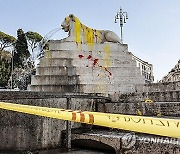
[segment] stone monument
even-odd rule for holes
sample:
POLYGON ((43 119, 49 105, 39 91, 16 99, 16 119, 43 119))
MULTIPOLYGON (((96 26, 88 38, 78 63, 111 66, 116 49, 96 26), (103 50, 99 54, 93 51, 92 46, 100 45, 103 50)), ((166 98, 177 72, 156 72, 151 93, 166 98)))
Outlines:
POLYGON ((90 28, 81 23, 78 18, 71 14, 63 21, 61 25, 63 30, 69 33, 68 37, 61 40, 49 40, 49 50, 45 52, 44 57, 40 60, 40 64, 36 70, 36 75, 32 77, 31 88, 32 91, 45 91, 67 93, 84 93, 109 94, 133 92, 135 91, 135 85, 138 84, 144 83, 145 81, 144 77, 141 75, 140 70, 136 65, 135 59, 134 61, 132 57, 133 56, 131 52, 128 52, 128 44, 122 44, 119 37, 113 32, 108 30, 98 30, 90 28))

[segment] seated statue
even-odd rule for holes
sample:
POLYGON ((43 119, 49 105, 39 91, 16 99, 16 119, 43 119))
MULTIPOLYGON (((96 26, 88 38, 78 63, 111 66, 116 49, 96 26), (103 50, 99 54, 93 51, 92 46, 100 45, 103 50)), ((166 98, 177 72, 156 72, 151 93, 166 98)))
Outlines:
POLYGON ((64 31, 69 33, 67 38, 64 39, 64 41, 73 41, 77 43, 77 44, 81 43, 90 44, 99 43, 110 42, 117 43, 121 43, 121 41, 119 37, 113 32, 108 30, 100 30, 92 29, 88 27, 81 23, 79 19, 72 14, 70 14, 70 15, 66 17, 64 21, 62 22, 61 26, 64 31))

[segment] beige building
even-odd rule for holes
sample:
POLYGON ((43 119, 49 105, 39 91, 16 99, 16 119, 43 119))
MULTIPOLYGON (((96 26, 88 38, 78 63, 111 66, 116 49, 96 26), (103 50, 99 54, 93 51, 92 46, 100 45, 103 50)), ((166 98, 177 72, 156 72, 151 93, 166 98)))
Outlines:
POLYGON ((168 73, 169 74, 164 77, 163 78, 160 82, 171 82, 180 81, 180 59, 177 64, 176 63, 175 67, 168 73))
POLYGON ((133 55, 133 58, 136 62, 136 66, 140 69, 141 73, 141 76, 142 74, 145 78, 145 83, 152 83, 154 81, 153 70, 153 65, 148 63, 149 62, 146 62, 137 57, 133 55))

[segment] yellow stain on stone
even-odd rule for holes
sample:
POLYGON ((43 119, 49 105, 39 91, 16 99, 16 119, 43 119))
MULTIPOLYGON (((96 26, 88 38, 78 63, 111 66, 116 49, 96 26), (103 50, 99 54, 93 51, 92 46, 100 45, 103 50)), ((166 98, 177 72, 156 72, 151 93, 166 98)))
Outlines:
POLYGON ((65 18, 66 22, 69 23, 70 21, 70 17, 69 16, 65 18))
POLYGON ((80 21, 76 16, 75 21, 74 33, 75 37, 74 35, 75 38, 74 38, 77 45, 81 42, 81 25, 80 21))
POLYGON ((84 38, 85 36, 85 39, 84 39, 90 49, 91 50, 92 50, 94 46, 94 41, 95 43, 94 38, 94 30, 88 27, 84 26, 83 25, 83 30, 85 34, 84 38))
POLYGON ((138 109, 137 111, 137 115, 142 116, 143 115, 141 111, 138 109))
POLYGON ((99 93, 103 93, 103 88, 102 84, 98 84, 97 87, 98 90, 94 92, 99 93))
POLYGON ((97 44, 98 43, 102 42, 101 41, 101 33, 98 31, 95 32, 97 44))
POLYGON ((97 87, 97 92, 99 93, 103 93, 105 88, 104 83, 105 76, 103 71, 101 70, 99 73, 99 79, 97 87))
POLYGON ((161 111, 159 109, 157 112, 157 117, 161 117, 162 115, 161 111))
POLYGON ((46 56, 44 57, 48 58, 52 58, 52 51, 48 50, 45 50, 45 54, 46 56))
POLYGON ((88 44, 94 44, 93 30, 91 28, 87 28, 86 31, 86 40, 88 44))
POLYGON ((111 63, 110 58, 110 49, 109 44, 105 44, 105 51, 106 55, 105 55, 104 59, 106 62, 106 67, 110 67, 111 63))
POLYGON ((96 43, 95 36, 96 35, 97 37, 97 43, 100 43, 101 40, 100 37, 101 39, 100 35, 101 35, 99 31, 96 31, 91 28, 88 27, 82 24, 81 24, 80 20, 76 17, 75 19, 74 34, 75 35, 74 38, 77 45, 80 43, 87 43, 88 45, 91 49, 92 50, 94 46, 95 41, 96 43))
POLYGON ((98 59, 100 60, 98 61, 101 66, 100 69, 101 67, 99 74, 99 79, 97 87, 99 93, 102 93, 107 90, 105 89, 107 88, 104 84, 108 82, 109 82, 109 78, 107 77, 105 69, 106 67, 110 67, 111 63, 110 58, 110 49, 109 44, 105 44, 104 48, 105 54, 105 56, 101 56, 102 53, 101 53, 98 55, 103 58, 98 59))

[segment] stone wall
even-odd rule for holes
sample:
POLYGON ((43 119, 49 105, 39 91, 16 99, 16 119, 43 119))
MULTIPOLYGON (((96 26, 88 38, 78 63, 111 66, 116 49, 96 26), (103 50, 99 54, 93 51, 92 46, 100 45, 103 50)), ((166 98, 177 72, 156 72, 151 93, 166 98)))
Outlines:
MULTIPOLYGON (((0 134, 1 138, 0 147, 0 151, 3 150, 27 150, 40 149, 47 148, 45 149, 62 146, 61 145, 61 132, 66 129, 65 121, 64 120, 60 120, 49 118, 41 117, 33 115, 4 110, 0 109, 0 134)), ((40 106, 60 108, 66 108, 66 98, 57 98, 35 99, 25 98, 27 99, 3 100, 4 101, 11 102, 15 103, 33 105, 36 106, 40 106)), ((90 99, 72 98, 70 104, 70 108, 73 110, 92 110, 92 105, 93 99, 90 99)), ((81 126, 81 124, 72 122, 72 128, 76 128, 81 126)))
POLYGON ((110 100, 110 97, 109 99, 108 94, 107 96, 99 94, 87 93, 89 94, 81 93, 67 93, 51 92, 44 92, 40 91, 42 92, 26 91, 0 91, 0 100, 23 99, 36 99, 53 98, 65 98, 69 97, 74 98, 84 98, 95 99, 110 100))
POLYGON ((180 81, 176 81, 178 82, 168 82, 160 83, 162 82, 156 83, 142 84, 136 85, 136 91, 139 92, 160 92, 175 91, 180 91, 180 81))
POLYGON ((155 102, 180 102, 180 82, 170 82, 168 83, 158 83, 142 84, 136 85, 135 90, 136 92, 120 94, 117 94, 111 95, 111 100, 114 102, 141 102, 147 100, 145 99, 150 99, 154 101, 155 102))
POLYGON ((180 102, 162 102, 146 103, 142 102, 130 103, 123 103, 117 102, 119 103, 106 103, 105 106, 103 104, 99 103, 97 109, 98 112, 104 112, 104 110, 108 113, 127 114, 134 115, 154 116, 165 117, 179 117, 180 115, 180 102))
POLYGON ((148 99, 153 100, 155 102, 180 102, 180 91, 165 91, 160 92, 145 92, 139 93, 141 92, 137 93, 130 93, 122 94, 115 97, 118 99, 114 99, 113 95, 112 98, 112 100, 116 102, 142 102, 148 99))
MULTIPOLYGON (((8 91, 0 92, 0 100, 9 102, 39 106, 51 107, 60 108, 66 108, 67 104, 66 97, 71 97, 70 108, 73 110, 83 110, 114 113, 123 114, 129 114, 150 116, 179 117, 180 115, 180 102, 162 102, 146 103, 138 101, 140 95, 131 94, 127 94, 117 102, 112 102, 108 97, 104 97, 98 96, 91 94, 62 94, 58 93, 38 92, 30 92, 8 91)), ((58 147, 61 146, 61 132, 66 129, 65 122, 66 121, 47 118, 27 114, 4 110, 0 109, 0 133, 1 139, 0 146, 0 150, 28 150, 58 147)), ((82 125, 78 123, 72 123, 73 128, 77 128, 82 125)), ((178 99, 179 97, 179 93, 176 88, 174 92, 178 92, 178 99)), ((157 94, 161 92, 153 92, 157 94)))
POLYGON ((167 83, 157 83, 145 84, 137 85, 136 88, 136 92, 134 93, 128 93, 117 95, 112 96, 112 102, 110 103, 106 103, 105 106, 103 104, 99 104, 98 111, 100 112, 104 111, 104 107, 106 110, 106 112, 114 113, 127 114, 141 115, 152 116, 162 116, 179 117, 180 115, 180 82, 171 82, 167 83), (149 99, 153 101, 152 103, 145 103, 145 99, 146 100, 149 99))

